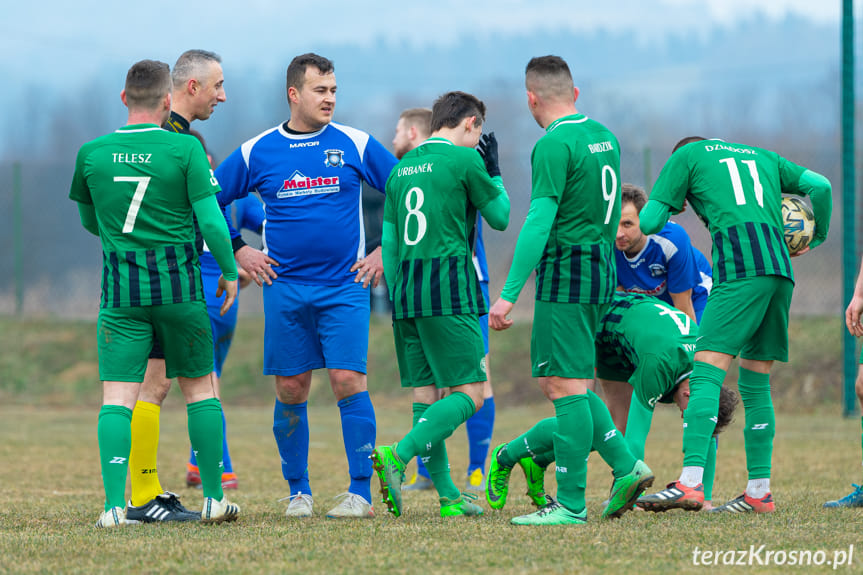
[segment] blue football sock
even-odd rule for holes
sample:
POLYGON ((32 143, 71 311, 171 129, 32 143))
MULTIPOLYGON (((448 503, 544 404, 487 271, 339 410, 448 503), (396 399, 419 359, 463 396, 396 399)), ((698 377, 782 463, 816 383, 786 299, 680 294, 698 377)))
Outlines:
POLYGON ((343 399, 338 402, 340 410, 342 430, 351 481, 349 492, 362 496, 369 502, 372 502, 370 482, 373 473, 372 462, 370 456, 374 448, 376 439, 376 421, 374 409, 367 391, 363 391, 343 399))
POLYGON ((307 469, 308 465, 309 441, 309 426, 307 412, 307 402, 296 404, 286 404, 275 399, 273 431, 280 456, 283 476, 289 483, 291 495, 299 493, 312 494, 310 488, 307 469))
POLYGON ((485 474, 485 466, 493 433, 495 414, 495 407, 494 396, 484 399, 482 408, 466 421, 467 434, 469 445, 469 460, 468 475, 476 469, 481 469, 485 474))
POLYGON ((224 473, 233 473, 232 461, 231 461, 227 439, 226 428, 226 420, 224 411, 222 408, 222 417, 223 439, 223 457, 224 473))

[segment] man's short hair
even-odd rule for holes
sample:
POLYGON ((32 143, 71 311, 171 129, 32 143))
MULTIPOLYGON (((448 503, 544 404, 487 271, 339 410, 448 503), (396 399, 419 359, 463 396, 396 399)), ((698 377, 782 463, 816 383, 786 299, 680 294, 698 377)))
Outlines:
POLYGON ((208 67, 212 62, 221 63, 222 59, 219 55, 213 52, 199 49, 192 49, 182 53, 176 62, 172 73, 173 87, 180 88, 190 79, 203 73, 205 64, 208 67))
POLYGON ((572 99, 573 95, 574 85, 570 70, 566 62, 560 56, 549 55, 533 58, 528 62, 525 72, 525 82, 528 90, 537 94, 542 98, 555 100, 572 99))
POLYGON ((138 108, 150 110, 156 109, 166 94, 171 93, 171 73, 169 65, 161 61, 149 60, 143 60, 136 63, 128 70, 125 85, 126 103, 129 108, 138 108))
POLYGON ((432 110, 428 108, 413 108, 403 111, 400 116, 400 119, 403 119, 406 125, 417 127, 419 132, 424 136, 428 136, 431 132, 430 128, 432 117, 432 110))
POLYGON ((635 207, 637 213, 640 213, 647 200, 647 196, 644 189, 631 183, 623 183, 621 193, 621 206, 631 202, 635 207))
POLYGON ((680 140, 673 148, 672 153, 676 152, 680 148, 690 143, 701 141, 705 141, 705 138, 698 136, 690 136, 680 140))
POLYGON ((286 72, 286 91, 293 87, 299 90, 302 89, 304 83, 306 70, 310 66, 317 68, 322 75, 328 74, 334 71, 334 65, 332 61, 314 53, 307 53, 295 57, 290 63, 286 72))
POLYGON ((485 104, 473 95, 459 91, 453 91, 444 94, 437 99, 433 106, 430 127, 432 133, 442 128, 455 128, 464 118, 477 117, 475 125, 480 126, 484 122, 486 110, 485 104))

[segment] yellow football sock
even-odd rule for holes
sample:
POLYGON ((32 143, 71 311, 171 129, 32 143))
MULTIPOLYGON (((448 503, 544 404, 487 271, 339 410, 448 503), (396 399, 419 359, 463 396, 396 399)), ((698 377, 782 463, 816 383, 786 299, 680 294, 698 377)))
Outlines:
POLYGON ((160 406, 148 402, 138 401, 133 412, 131 427, 131 447, 129 463, 129 469, 131 477, 131 504, 136 507, 144 505, 163 492, 157 473, 157 455, 159 439, 159 428, 160 406))

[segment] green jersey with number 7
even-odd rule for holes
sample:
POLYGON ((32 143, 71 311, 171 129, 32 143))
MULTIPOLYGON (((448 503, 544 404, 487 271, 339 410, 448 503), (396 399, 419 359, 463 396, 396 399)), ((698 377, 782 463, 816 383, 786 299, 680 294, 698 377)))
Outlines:
POLYGON ((541 260, 536 269, 536 299, 548 302, 593 304, 610 302, 616 289, 616 273, 613 247, 621 212, 620 193, 620 148, 617 138, 604 126, 580 113, 560 118, 548 126, 545 134, 536 144, 532 152, 532 200, 543 197, 554 197, 559 207, 541 260))
POLYGON ((86 143, 79 151, 70 193, 71 200, 95 206, 103 250, 102 308, 131 307, 204 301, 195 241, 192 204, 220 191, 201 144, 192 136, 172 133, 152 124, 126 125, 112 133, 86 143))

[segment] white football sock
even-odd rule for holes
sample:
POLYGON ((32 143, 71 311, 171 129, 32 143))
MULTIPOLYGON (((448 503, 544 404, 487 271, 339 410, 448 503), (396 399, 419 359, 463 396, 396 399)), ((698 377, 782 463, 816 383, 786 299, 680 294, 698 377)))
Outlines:
POLYGON ((679 481, 682 484, 687 487, 694 488, 703 482, 704 467, 688 466, 684 466, 679 481))
POLYGON ((760 499, 767 495, 770 491, 770 478, 763 478, 761 479, 750 479, 747 484, 746 491, 745 489, 746 494, 755 499, 760 499))

